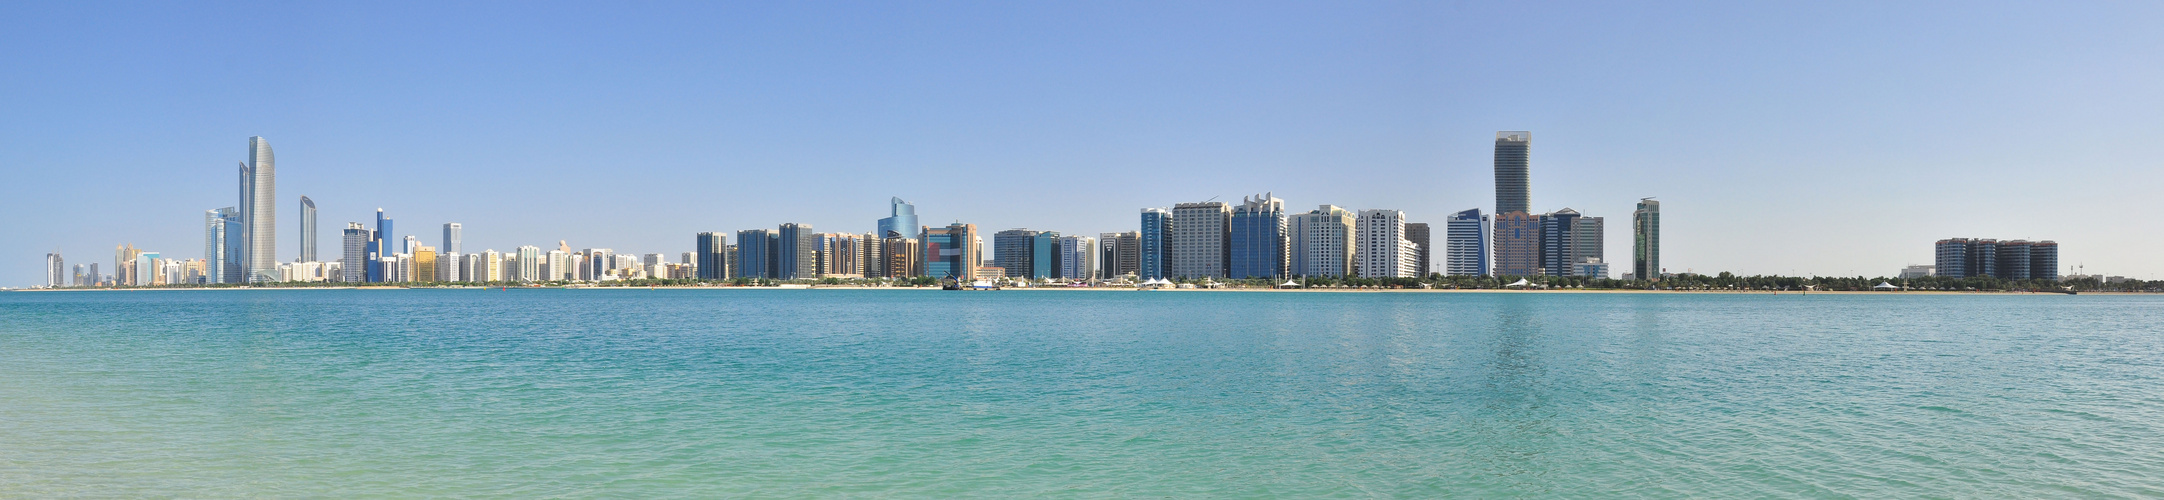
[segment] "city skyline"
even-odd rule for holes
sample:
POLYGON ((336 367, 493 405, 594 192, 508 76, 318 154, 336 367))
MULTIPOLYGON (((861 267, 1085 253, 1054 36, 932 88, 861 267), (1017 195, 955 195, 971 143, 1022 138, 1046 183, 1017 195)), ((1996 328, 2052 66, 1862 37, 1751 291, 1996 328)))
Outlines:
POLYGON ((689 234, 796 223, 858 234, 892 196, 913 201, 925 227, 961 220, 988 230, 1027 226, 1074 235, 1134 231, 1135 209, 1273 191, 1292 208, 1401 209, 1410 221, 1434 224, 1469 207, 1494 215, 1493 133, 1511 129, 1540 134, 1529 161, 1533 211, 1570 209, 1609 219, 1603 245, 1614 275, 1630 266, 1625 222, 1640 197, 1667 201, 1660 261, 1670 271, 1881 276, 1931 261, 1930 242, 1962 234, 2061 242, 2060 267, 2144 278, 2164 271, 2141 251, 2161 242, 2081 214, 2128 211, 2160 182, 2157 112, 2157 6, 2125 5, 2078 14, 2042 6, 1991 5, 1949 14, 1923 5, 1884 6, 1871 20, 1850 15, 1854 6, 1735 6, 1713 9, 1479 5, 1265 6, 1241 10, 1177 5, 1140 19, 1114 7, 998 6, 958 17, 890 8, 777 7, 754 14, 721 5, 668 10, 677 21, 627 20, 588 28, 577 9, 535 7, 516 23, 493 22, 483 9, 459 6, 419 21, 394 8, 282 6, 243 13, 223 6, 140 6, 91 24, 62 22, 67 6, 13 6, 8 91, 25 99, 0 136, 0 160, 18 177, 0 192, 8 207, 41 215, 1 223, 0 285, 35 284, 41 255, 56 251, 80 263, 121 243, 191 258, 205 238, 195 211, 233 206, 234 137, 266 136, 283 152, 269 253, 283 263, 300 254, 297 220, 283 217, 304 193, 319 206, 319 224, 364 221, 379 206, 424 229, 454 221, 467 225, 466 248, 500 250, 563 240, 645 253, 683 252, 689 234), (202 28, 243 14, 284 31, 291 45, 202 28), (695 185, 820 186, 817 190, 743 189, 718 197, 673 195, 669 189, 695 185), (470 189, 468 179, 501 179, 494 189, 470 189), (382 35, 400 25, 420 31, 399 38, 382 35))

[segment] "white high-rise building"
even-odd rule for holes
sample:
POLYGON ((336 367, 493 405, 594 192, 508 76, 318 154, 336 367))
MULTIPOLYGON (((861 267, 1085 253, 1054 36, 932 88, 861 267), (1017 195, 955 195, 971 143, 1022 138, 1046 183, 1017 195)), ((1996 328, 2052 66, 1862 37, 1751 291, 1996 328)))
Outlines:
POLYGON ((1172 228, 1171 257, 1171 275, 1176 278, 1200 279, 1205 277, 1222 279, 1226 276, 1227 252, 1231 207, 1223 202, 1179 203, 1173 209, 1173 219, 1179 221, 1172 228))
POLYGON ((1318 277, 1342 277, 1350 275, 1354 266, 1357 217, 1354 212, 1332 205, 1322 205, 1317 209, 1308 213, 1291 215, 1288 221, 1288 233, 1291 240, 1290 247, 1291 274, 1318 277))
POLYGON ((46 269, 46 286, 51 287, 59 287, 67 285, 68 274, 64 260, 60 254, 56 253, 47 253, 45 271, 46 269))
POLYGON ((249 159, 240 165, 241 196, 239 206, 242 227, 241 254, 242 274, 247 282, 266 282, 279 280, 275 240, 275 163, 272 149, 262 137, 258 136, 249 139, 249 159))
POLYGON ((1369 278, 1417 277, 1417 246, 1405 237, 1405 215, 1398 210, 1377 209, 1360 211, 1356 223, 1356 236, 1357 244, 1355 252, 1359 276, 1369 278))
POLYGON ((523 281, 541 281, 541 254, 538 247, 529 245, 518 247, 516 255, 516 261, 518 265, 516 272, 516 279, 523 281))
POLYGON ((349 222, 342 233, 342 252, 341 281, 352 283, 363 282, 366 278, 367 258, 366 247, 375 237, 374 232, 359 222, 349 222))

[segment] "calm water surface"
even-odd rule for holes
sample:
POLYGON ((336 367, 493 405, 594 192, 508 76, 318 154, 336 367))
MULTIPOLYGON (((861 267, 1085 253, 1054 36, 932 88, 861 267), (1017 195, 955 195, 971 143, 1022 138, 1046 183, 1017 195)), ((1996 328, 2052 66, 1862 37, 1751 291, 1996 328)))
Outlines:
POLYGON ((0 497, 654 496, 1797 497, 2159 497, 2164 488, 2164 298, 2115 296, 1874 296, 1398 293, 958 292, 831 290, 315 290, 0 293, 0 497))

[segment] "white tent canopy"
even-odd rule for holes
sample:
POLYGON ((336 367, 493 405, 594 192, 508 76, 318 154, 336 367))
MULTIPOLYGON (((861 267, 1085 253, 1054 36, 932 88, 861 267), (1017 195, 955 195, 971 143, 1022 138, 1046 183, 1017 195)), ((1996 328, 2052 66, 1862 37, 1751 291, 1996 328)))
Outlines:
POLYGON ((1503 286, 1510 287, 1516 287, 1529 286, 1530 282, 1526 279, 1522 278, 1514 282, 1503 286))
POLYGON ((1899 289, 1899 286, 1893 285, 1887 282, 1883 282, 1873 287, 1876 289, 1888 290, 1891 289, 1899 289))
POLYGON ((1289 280, 1279 286, 1285 287, 1297 287, 1302 285, 1296 281, 1289 280))

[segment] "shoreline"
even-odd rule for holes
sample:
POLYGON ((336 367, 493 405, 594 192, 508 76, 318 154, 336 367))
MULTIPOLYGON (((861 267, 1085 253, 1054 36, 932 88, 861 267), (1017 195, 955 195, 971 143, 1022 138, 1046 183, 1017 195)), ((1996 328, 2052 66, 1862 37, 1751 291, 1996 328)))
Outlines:
MULTIPOLYGON (((1173 292, 1234 293, 1452 293, 1565 294, 1711 294, 1730 295, 1753 294, 1774 296, 1781 295, 1879 295, 1890 296, 1913 295, 2066 295, 2058 292, 2016 291, 1951 291, 1929 290, 1899 291, 1809 291, 1724 290, 1556 289, 1362 289, 1340 288, 1290 289, 1251 288, 1186 289, 1170 288, 1144 290, 1128 287, 1012 287, 986 291, 1173 292)), ((260 287, 174 288, 95 288, 17 289, 7 292, 148 292, 171 291, 299 291, 322 290, 499 290, 507 287, 383 287, 326 286, 322 287, 260 287)), ((878 287, 811 285, 786 287, 718 286, 648 286, 508 287, 515 290, 841 290, 944 291, 936 287, 878 287)), ((2152 292, 2086 291, 2078 295, 2164 295, 2152 292)))

